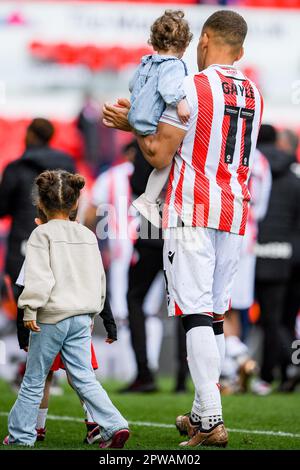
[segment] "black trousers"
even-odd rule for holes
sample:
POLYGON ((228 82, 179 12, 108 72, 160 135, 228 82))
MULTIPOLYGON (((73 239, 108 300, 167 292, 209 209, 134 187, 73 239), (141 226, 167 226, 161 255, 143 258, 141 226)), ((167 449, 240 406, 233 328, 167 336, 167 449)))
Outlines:
MULTIPOLYGON (((129 274, 129 285, 127 298, 128 302, 129 320, 129 326, 131 334, 131 340, 136 360, 138 372, 138 378, 145 380, 153 379, 148 363, 146 344, 146 331, 145 324, 146 320, 143 308, 144 299, 152 283, 159 271, 163 269, 163 265, 162 246, 153 246, 142 241, 138 241, 136 247, 139 257, 137 264, 130 267, 129 274)), ((181 322, 180 318, 174 319, 176 331, 177 342, 176 346, 177 350, 177 386, 184 385, 188 372, 186 344, 186 335, 181 322)))
POLYGON ((162 248, 159 244, 157 247, 143 241, 138 240, 136 247, 139 257, 138 262, 134 265, 130 267, 129 274, 129 284, 127 298, 128 302, 129 320, 129 324, 132 344, 136 360, 138 372, 138 378, 144 380, 152 380, 152 375, 148 365, 146 345, 146 332, 145 323, 146 319, 143 309, 143 305, 144 299, 152 283, 159 271, 163 270, 163 263, 162 248))
POLYGON ((261 378, 265 381, 271 383, 274 378, 274 368, 280 364, 283 359, 288 353, 284 346, 284 339, 282 333, 282 325, 285 309, 285 303, 287 288, 287 282, 262 282, 260 281, 256 283, 256 297, 261 309, 261 318, 260 323, 263 330, 264 337, 263 344, 263 354, 261 370, 261 378))
POLYGON ((296 320, 300 307, 300 265, 298 264, 293 266, 290 278, 288 282, 284 303, 284 311, 281 328, 284 342, 284 349, 285 353, 281 359, 281 381, 283 382, 287 380, 287 369, 291 362, 291 356, 294 351, 291 346, 296 337, 295 330, 296 320))

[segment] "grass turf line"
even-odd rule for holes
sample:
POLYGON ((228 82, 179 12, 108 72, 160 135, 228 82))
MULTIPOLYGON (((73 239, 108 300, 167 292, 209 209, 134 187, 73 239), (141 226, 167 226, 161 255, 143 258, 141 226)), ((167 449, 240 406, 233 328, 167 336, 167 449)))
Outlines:
MULTIPOLYGON (((268 431, 300 434, 300 418, 299 393, 292 395, 282 395, 276 394, 265 397, 258 397, 251 395, 229 396, 223 397, 224 420, 228 428, 253 431, 268 431)), ((134 422, 154 422, 172 425, 177 415, 189 410, 192 402, 192 392, 180 395, 171 393, 171 381, 163 378, 160 382, 161 391, 154 394, 145 394, 121 395, 117 393, 119 384, 109 382, 105 386, 112 400, 128 420, 134 422)), ((47 436, 45 442, 36 444, 35 449, 70 449, 99 450, 98 445, 90 446, 84 445, 82 441, 85 435, 85 426, 79 422, 48 420, 47 425, 47 436)), ((161 428, 131 424, 132 435, 125 449, 147 449, 156 450, 162 449, 179 450, 178 444, 183 440, 174 428, 161 428)), ((244 432, 231 432, 228 449, 300 449, 300 437, 256 434, 244 432)), ((77 396, 66 384, 64 396, 50 398, 49 414, 59 416, 69 416, 83 419, 83 414, 77 396)), ((7 384, 0 380, 0 412, 8 412, 15 400, 15 395, 7 384)), ((0 415, 0 438, 4 437, 7 429, 7 417, 0 415)), ((1 450, 7 449, 1 445, 1 450)))

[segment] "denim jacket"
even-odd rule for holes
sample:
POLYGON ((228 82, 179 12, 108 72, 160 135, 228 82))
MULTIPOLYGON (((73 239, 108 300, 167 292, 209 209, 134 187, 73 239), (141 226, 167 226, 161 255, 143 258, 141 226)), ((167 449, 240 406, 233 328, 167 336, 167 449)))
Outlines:
POLYGON ((155 133, 160 118, 166 106, 167 105, 176 106, 185 96, 182 86, 183 79, 187 74, 187 68, 185 62, 174 56, 170 56, 154 54, 143 57, 129 85, 129 89, 131 93, 131 108, 128 116, 129 122, 134 129, 141 135, 146 135, 155 133))

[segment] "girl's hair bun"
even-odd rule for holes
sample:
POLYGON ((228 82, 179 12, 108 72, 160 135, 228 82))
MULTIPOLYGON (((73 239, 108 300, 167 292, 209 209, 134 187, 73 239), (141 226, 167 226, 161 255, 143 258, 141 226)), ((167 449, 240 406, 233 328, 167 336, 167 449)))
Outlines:
POLYGON ((57 175, 52 171, 45 171, 39 175, 36 179, 35 181, 40 193, 46 193, 49 191, 50 187, 57 183, 57 175))
POLYGON ((69 181, 70 186, 71 186, 75 189, 76 189, 80 191, 85 185, 85 180, 83 176, 79 174, 70 174, 69 181))

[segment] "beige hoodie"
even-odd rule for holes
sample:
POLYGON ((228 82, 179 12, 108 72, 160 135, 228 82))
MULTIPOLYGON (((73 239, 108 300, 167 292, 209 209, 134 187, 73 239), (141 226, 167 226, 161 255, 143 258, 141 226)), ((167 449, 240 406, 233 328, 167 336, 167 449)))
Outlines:
POLYGON ((82 314, 90 314, 94 315, 101 312, 104 304, 106 289, 106 283, 104 270, 96 236, 92 231, 80 224, 66 220, 54 219, 47 223, 39 226, 33 231, 27 243, 25 263, 25 287, 19 298, 18 305, 24 311, 24 321, 36 320, 42 323, 54 324, 69 317, 82 314))

